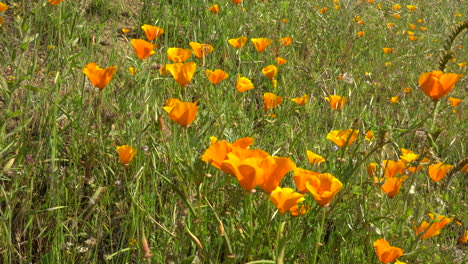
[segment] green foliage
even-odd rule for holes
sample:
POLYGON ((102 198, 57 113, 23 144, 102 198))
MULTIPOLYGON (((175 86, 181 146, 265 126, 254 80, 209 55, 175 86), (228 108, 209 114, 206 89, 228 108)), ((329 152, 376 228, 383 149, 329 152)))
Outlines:
MULTIPOLYGON (((460 172, 461 166, 451 172, 450 177, 436 183, 427 176, 427 166, 417 173, 409 173, 398 195, 390 199, 366 173, 366 164, 387 159, 398 160, 404 147, 429 158, 431 164, 439 160, 455 165, 466 158, 466 100, 453 109, 444 98, 436 105, 417 88, 419 74, 437 69, 440 56, 448 56, 444 61, 445 72, 467 73, 458 63, 468 61, 465 17, 454 16, 462 10, 463 1, 417 1, 417 11, 408 11, 405 4, 395 12, 390 1, 342 1, 337 11, 331 1, 245 0, 238 6, 230 1, 182 0, 140 1, 66 0, 52 7, 46 0, 5 1, 10 8, 1 15, 4 21, 0 29, 0 150, 0 263, 143 263, 142 237, 146 237, 153 256, 145 260, 154 263, 309 263, 317 251, 317 263, 378 263, 372 242, 382 237, 406 252, 399 260, 409 263, 465 263, 468 258, 466 246, 457 245, 457 239, 468 226, 466 173, 460 172), (276 156, 289 157, 298 167, 334 174, 345 186, 326 210, 320 208, 310 194, 306 195, 307 214, 297 217, 279 213, 262 190, 247 194, 234 178, 201 161, 201 156, 210 144, 210 135, 231 142, 246 136, 256 139, 254 146, 276 156), (170 75, 162 77, 157 68, 169 62, 165 53, 169 47, 188 48, 191 41, 211 44, 215 49, 203 60, 191 57, 199 65, 189 87, 180 87, 170 75), (162 107, 168 98, 200 103, 196 121, 186 129, 171 121, 162 107), (135 56, 130 39, 146 37, 140 27, 144 24, 156 25, 166 32, 154 41, 158 46, 154 55, 143 61, 135 56), (428 218, 427 213, 437 213, 456 219, 436 236, 421 241, 414 234, 413 227, 428 218), (105 68, 117 64, 117 71, 109 85, 102 90, 93 87, 81 70, 91 61, 105 68), (336 150, 326 136, 332 130, 345 130, 350 128, 361 131, 358 139, 348 148, 336 150), (276 89, 261 73, 262 68, 275 62, 277 55, 288 60, 279 68, 276 89), (128 167, 120 164, 115 146, 132 145, 138 152, 128 167), (262 110, 264 92, 272 92, 285 98, 280 106, 266 113, 262 110), (219 68, 229 73, 229 79, 213 86, 205 77, 205 70, 219 68), (333 110, 323 98, 331 94, 347 96, 348 101, 340 111, 333 110), (235 90, 238 73, 251 79, 256 88, 241 94, 235 90), (263 54, 255 51, 250 38, 272 38, 273 43, 263 54), (328 159, 322 166, 308 164, 306 150, 311 150, 328 159), (250 39, 243 49, 235 50, 226 40, 246 35, 250 39), (304 94, 310 95, 310 101, 302 107, 289 100, 304 94), (280 46, 277 39, 292 36, 291 46, 280 46), (369 143, 363 138, 367 130, 375 131, 375 139, 369 143), (220 5, 219 15, 209 12, 207 8, 216 3, 220 5), (408 30, 414 31, 418 40, 408 40, 408 30), (383 47, 392 47, 395 53, 383 54, 383 47), (392 96, 399 96, 400 104, 389 103, 392 96), (136 68, 136 75, 130 75, 128 67, 136 68), (131 28, 131 33, 123 34, 121 28, 131 28), (394 19, 393 13, 401 13, 401 19, 394 19), (450 47, 441 47, 447 38, 450 47), (329 7, 328 12, 318 12, 323 7, 329 7), (357 16, 366 23, 359 26, 357 16), (365 30, 363 38, 355 34, 365 30), (396 25, 387 29, 389 21, 396 25)), ((467 78, 463 76, 449 96, 466 99, 467 78)), ((295 188, 290 172, 281 182, 281 187, 295 188)))

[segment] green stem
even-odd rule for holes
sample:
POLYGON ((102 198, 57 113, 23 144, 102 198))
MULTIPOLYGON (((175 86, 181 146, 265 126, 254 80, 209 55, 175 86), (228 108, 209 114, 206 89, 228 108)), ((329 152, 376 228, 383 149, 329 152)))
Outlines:
POLYGON ((434 102, 434 106, 432 116, 433 116, 432 118, 432 122, 430 131, 431 133, 434 129, 438 111, 437 111, 439 104, 439 100, 435 101, 434 102))
POLYGON ((313 262, 311 263, 316 264, 317 262, 318 250, 321 245, 320 241, 322 236, 325 219, 326 213, 326 208, 324 207, 320 210, 322 210, 322 217, 319 231, 317 235, 317 238, 314 250, 313 259, 312 257, 313 262))
POLYGON ((285 228, 286 222, 282 222, 279 227, 278 232, 277 239, 277 243, 278 247, 277 248, 275 264, 283 264, 284 262, 284 258, 286 246, 286 240, 284 235, 283 234, 285 228))

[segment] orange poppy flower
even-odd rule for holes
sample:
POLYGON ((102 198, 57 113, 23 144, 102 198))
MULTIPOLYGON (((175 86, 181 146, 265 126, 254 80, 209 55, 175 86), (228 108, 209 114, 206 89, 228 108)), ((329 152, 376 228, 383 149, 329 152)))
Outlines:
POLYGON ((325 98, 329 103, 333 110, 339 110, 343 107, 347 100, 347 98, 343 96, 334 95, 330 95, 325 98))
POLYGON ((129 67, 128 69, 131 75, 134 76, 136 73, 136 69, 133 67, 129 67))
POLYGON ((221 165, 223 161, 227 159, 227 154, 231 152, 233 148, 248 149, 250 145, 252 145, 254 141, 251 137, 246 137, 237 140, 232 144, 226 141, 222 141, 216 140, 212 141, 210 147, 206 150, 202 156, 202 161, 209 163, 216 168, 221 169, 221 165))
POLYGON ((386 23, 387 28, 390 29, 396 24, 390 22, 388 23, 386 23))
POLYGON ((389 263, 395 260, 399 257, 403 255, 404 250, 400 248, 396 247, 392 247, 386 240, 382 238, 375 241, 374 244, 375 251, 377 256, 382 263, 389 263))
POLYGON ((318 164, 322 163, 326 161, 323 157, 311 151, 307 150, 307 157, 310 164, 318 164))
POLYGON ((373 178, 377 176, 377 163, 369 163, 366 170, 367 170, 367 173, 370 178, 373 178))
POLYGON ((306 189, 310 192, 321 207, 325 207, 332 201, 334 197, 343 187, 342 183, 336 178, 332 175, 328 173, 319 173, 321 174, 314 175, 306 181, 306 189))
MULTIPOLYGON (((462 63, 458 63, 458 66, 461 68, 465 68, 467 64, 467 62, 460 62, 462 63)), ((422 31, 422 28, 421 29, 422 31)))
POLYGON ((243 36, 241 36, 241 37, 233 39, 229 39, 228 42, 230 45, 237 49, 243 48, 245 45, 248 39, 247 37, 243 36))
POLYGON ((291 210, 293 207, 297 207, 299 203, 305 200, 304 195, 305 197, 305 194, 301 194, 296 192, 294 192, 294 190, 290 188, 282 188, 278 187, 271 193, 270 197, 270 201, 274 204, 281 214, 291 210))
POLYGON ((191 47, 194 53, 197 58, 201 58, 206 57, 207 54, 213 51, 214 47, 208 44, 203 44, 196 42, 190 42, 189 44, 191 47))
POLYGON ((279 157, 269 155, 263 159, 260 166, 260 174, 262 178, 261 183, 260 181, 260 186, 266 193, 270 193, 274 191, 279 185, 281 181, 288 172, 292 170, 296 167, 295 163, 290 160, 289 158, 285 157, 279 157))
POLYGON ((257 51, 261 53, 261 52, 265 51, 265 49, 273 42, 269 39, 265 38, 252 38, 251 41, 254 45, 257 51))
POLYGON ((414 11, 418 9, 417 6, 413 5, 407 5, 407 9, 410 11, 414 11))
POLYGON ((89 80, 93 85, 101 90, 105 88, 112 79, 115 72, 116 72, 117 66, 113 66, 108 68, 103 69, 99 67, 96 63, 88 63, 83 69, 83 73, 87 76, 89 80))
POLYGON ((296 103, 301 106, 304 106, 307 102, 309 100, 309 96, 306 94, 305 94, 301 97, 297 97, 290 100, 296 103))
POLYGON ((393 14, 393 17, 396 19, 400 19, 401 17, 401 15, 397 13, 393 14))
POLYGON ((5 4, 0 2, 0 12, 4 12, 4 11, 8 10, 8 6, 5 4))
POLYGON ((278 40, 281 45, 286 46, 290 45, 292 42, 292 38, 290 37, 285 37, 283 38, 282 38, 278 40))
POLYGON ((274 80, 277 73, 278 69, 275 65, 270 65, 262 69, 262 74, 268 78, 268 79, 273 80, 274 80))
POLYGON ((399 97, 397 96, 393 96, 395 97, 391 97, 391 100, 390 98, 389 102, 394 103, 399 103, 399 97))
POLYGON ((48 0, 48 2, 52 5, 56 5, 65 0, 48 0))
POLYGON ((445 96, 453 89, 455 85, 462 76, 462 74, 450 73, 444 73, 441 71, 434 71, 421 74, 418 81, 420 87, 426 95, 430 97, 434 100, 438 100, 445 96))
POLYGON ((123 28, 121 29, 122 33, 126 34, 130 32, 132 30, 129 28, 123 28))
POLYGON ((454 165, 445 164, 442 162, 438 162, 440 163, 430 165, 428 169, 428 173, 430 178, 435 182, 437 182, 443 179, 451 169, 453 166, 454 165))
POLYGON ((207 70, 205 71, 206 75, 211 83, 213 84, 217 84, 222 81, 228 78, 229 77, 228 73, 220 69, 216 69, 215 71, 207 70))
POLYGON ((295 168, 294 171, 293 179, 296 185, 296 187, 301 193, 305 193, 307 190, 306 186, 306 182, 313 176, 319 174, 318 172, 311 171, 299 168, 295 168))
POLYGON ((365 35, 365 31, 360 31, 356 33, 358 37, 363 37, 365 35))
POLYGON ((264 110, 265 112, 276 107, 282 103, 283 99, 283 98, 272 93, 265 93, 263 97, 264 101, 264 110))
POLYGON ((459 237, 458 242, 458 244, 461 245, 468 243, 468 230, 467 230, 459 237))
POLYGON ((151 43, 141 39, 132 39, 131 42, 137 57, 143 60, 154 54, 156 54, 155 53, 154 49, 157 48, 157 45, 151 43))
POLYGON ((130 146, 126 145, 121 145, 123 146, 117 146, 116 148, 119 154, 119 158, 121 163, 125 165, 127 165, 130 163, 137 152, 137 151, 130 146))
POLYGON ((300 206, 296 205, 290 208, 289 210, 292 216, 296 217, 304 214, 310 209, 309 206, 302 204, 300 208, 298 207, 300 206))
POLYGON ((403 175, 406 168, 406 164, 402 161, 400 160, 396 161, 390 160, 383 160, 382 163, 382 165, 384 169, 384 173, 386 178, 390 178, 394 177, 398 174, 399 174, 403 175))
POLYGON ((329 9, 326 7, 324 7, 319 10, 319 11, 321 14, 326 13, 329 9))
POLYGON ((387 178, 386 177, 385 182, 381 187, 381 188, 383 192, 388 194, 389 198, 392 198, 397 195, 403 182, 406 178, 406 176, 404 176, 399 178, 395 177, 387 178))
POLYGON ((182 86, 186 86, 190 83, 193 76, 197 67, 196 63, 194 62, 184 62, 186 63, 181 63, 167 64, 166 67, 166 71, 170 72, 177 83, 182 86))
POLYGON ((368 130, 365 135, 365 139, 369 141, 375 140, 374 139, 374 132, 372 130, 368 130))
POLYGON ((250 192, 253 189, 258 185, 263 183, 263 172, 261 166, 261 164, 265 158, 270 155, 268 153, 262 150, 256 149, 251 150, 247 149, 233 149, 233 151, 227 154, 227 159, 222 162, 221 166, 221 170, 227 174, 234 175, 237 179, 239 183, 245 190, 250 192))
POLYGON ((237 5, 239 5, 242 1, 243 0, 230 0, 237 5))
POLYGON ((167 51, 167 58, 172 61, 176 63, 182 63, 184 62, 191 57, 192 53, 190 49, 176 48, 169 48, 167 51))
POLYGON ((456 107, 461 101, 462 103, 462 99, 451 97, 448 98, 448 99, 450 103, 450 104, 452 107, 456 107))
POLYGON ((326 139, 327 139, 333 142, 339 147, 347 146, 351 145, 356 139, 358 135, 359 131, 353 129, 349 129, 345 131, 341 130, 334 130, 328 133, 326 139))
POLYGON ((162 65, 164 66, 161 66, 159 70, 160 74, 164 76, 168 74, 166 67, 166 65, 162 65))
POLYGON ((421 235, 420 239, 426 239, 436 235, 440 234, 440 231, 444 226, 453 221, 453 218, 449 218, 445 216, 441 215, 428 214, 432 221, 429 223, 426 221, 422 221, 419 227, 414 227, 415 234, 416 236, 421 235))
POLYGON ((277 64, 281 66, 282 65, 288 62, 287 61, 287 60, 284 59, 280 57, 276 57, 276 60, 277 64))
POLYGON ((146 24, 144 24, 141 28, 144 32, 146 36, 146 37, 149 41, 153 41, 154 40, 162 34, 164 33, 164 29, 160 28, 159 27, 146 24))
POLYGON ((211 12, 215 14, 218 14, 219 12, 219 6, 220 5, 216 4, 212 6, 208 9, 210 12, 211 12))
POLYGON ((393 53, 393 49, 391 48, 386 47, 388 48, 383 48, 383 52, 386 54, 391 53, 393 53))
POLYGON ((401 150, 402 155, 400 155, 400 159, 405 162, 412 162, 418 159, 419 157, 419 155, 410 150, 403 148, 399 149, 401 150))
POLYGON ((253 89, 254 87, 253 83, 247 78, 245 77, 240 77, 240 75, 239 74, 236 85, 236 89, 240 92, 244 92, 248 90, 253 89))
POLYGON ((172 98, 165 101, 165 105, 163 108, 169 115, 170 119, 182 126, 187 127, 194 121, 198 111, 198 107, 196 103, 186 102, 180 101, 182 100, 172 98))

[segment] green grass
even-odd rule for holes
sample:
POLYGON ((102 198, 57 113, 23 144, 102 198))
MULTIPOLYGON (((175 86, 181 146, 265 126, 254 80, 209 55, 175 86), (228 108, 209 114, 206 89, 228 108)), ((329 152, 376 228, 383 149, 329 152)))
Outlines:
MULTIPOLYGON (((317 263, 379 263, 372 243, 381 237, 406 251, 400 260, 409 263, 467 263, 467 246, 457 245, 457 239, 468 227, 467 174, 459 171, 437 183, 428 178, 427 166, 420 172, 408 175, 398 195, 390 200, 366 174, 366 164, 387 159, 398 160, 402 147, 425 155, 433 162, 439 160, 455 165, 466 157, 466 100, 453 110, 446 100, 450 96, 466 99, 467 77, 462 77, 448 96, 441 99, 438 107, 417 87, 419 74, 437 69, 448 36, 468 15, 465 1, 401 1, 401 19, 393 18, 392 2, 340 1, 340 10, 335 10, 332 1, 244 0, 241 8, 230 1, 182 0, 140 1, 66 0, 55 6, 41 0, 4 1, 10 9, 0 14, 5 22, 0 26, 0 201, 0 263, 263 263, 313 263, 314 251, 318 250, 317 263), (345 185, 327 209, 320 208, 309 193, 305 196, 310 212, 298 217, 278 213, 268 194, 259 189, 254 193, 247 193, 234 178, 201 161, 201 156, 210 144, 210 135, 231 142, 243 137, 255 138, 254 146, 276 156, 289 157, 299 167, 333 174, 345 185), (199 64, 190 86, 182 88, 170 76, 162 76, 154 66, 169 63, 165 53, 169 47, 189 48, 190 41, 212 44, 215 50, 206 57, 205 65, 193 55, 189 60, 199 64), (200 103, 196 121, 186 129, 171 121, 162 107, 168 98, 200 103), (130 43, 131 38, 146 38, 140 27, 145 23, 164 28, 165 33, 156 40, 156 54, 143 61, 137 58, 130 43), (436 236, 421 241, 414 235, 413 226, 428 218, 427 213, 436 213, 455 218, 436 236), (118 69, 109 85, 103 91, 93 87, 81 70, 92 61, 103 67, 117 65, 118 69), (351 128, 361 131, 358 139, 349 148, 336 151, 326 136, 331 130, 351 128), (285 98, 280 107, 270 110, 278 116, 274 119, 262 110, 264 92, 272 92, 285 98), (260 71, 274 62, 277 55, 287 59, 287 63, 279 67, 277 89, 260 71), (139 151, 128 167, 120 164, 116 147, 126 143, 139 151), (229 72, 229 78, 216 86, 207 81, 204 70, 218 68, 229 72), (332 110, 323 97, 330 94, 345 95, 349 100, 340 111, 332 110), (252 80, 256 88, 239 94, 235 88, 238 73, 252 80), (250 38, 266 37, 274 41, 263 54, 255 51, 250 38), (321 167, 308 164, 306 150, 312 150, 328 159, 321 167), (250 40, 240 52, 230 46, 226 40, 246 35, 250 40), (143 235, 147 240, 153 256, 145 260, 140 248, 143 235), (310 95, 310 101, 302 108, 288 99, 304 95, 310 95), (293 37, 293 43, 285 48, 276 41, 285 36, 293 37), (415 25, 416 42, 408 40, 409 23, 415 25), (377 137, 371 142, 364 140, 364 133, 371 128, 377 137), (221 5, 217 16, 207 10, 214 3, 221 5), (383 47, 393 47, 395 54, 383 54, 383 47), (391 96, 400 96, 400 104, 389 103, 391 96), (416 4, 419 10, 408 12, 407 4, 416 4), (366 23, 362 26, 353 21, 358 15, 366 23), (136 67, 137 75, 131 76, 128 67, 136 67), (123 34, 120 28, 132 28, 128 35, 123 34), (329 7, 328 13, 319 13, 321 7, 329 7), (396 24, 391 30, 385 26, 388 22, 396 24), (361 38, 355 34, 363 30, 367 33, 361 38), (413 89, 409 94, 402 90, 406 87, 413 89), (327 213, 322 225, 323 209, 327 213)), ((466 29, 456 37, 449 48, 457 62, 449 61, 444 71, 467 74, 457 63, 468 61, 466 29)), ((279 186, 295 188, 291 171, 279 186)))

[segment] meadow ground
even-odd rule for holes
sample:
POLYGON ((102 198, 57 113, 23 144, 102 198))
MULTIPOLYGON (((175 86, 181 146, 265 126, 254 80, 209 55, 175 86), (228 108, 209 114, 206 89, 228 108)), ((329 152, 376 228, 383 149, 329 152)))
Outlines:
POLYGON ((467 0, 388 1, 370 0, 162 0, 158 1, 94 0, 3 0, 0 6, 0 170, 0 263, 391 263, 468 263, 468 219, 466 79, 468 11, 467 0), (257 37, 271 43, 263 48, 257 37))

